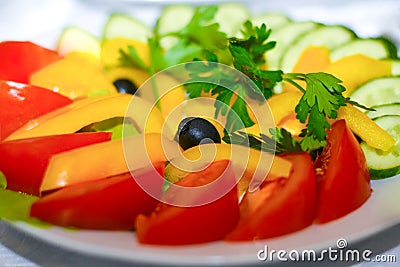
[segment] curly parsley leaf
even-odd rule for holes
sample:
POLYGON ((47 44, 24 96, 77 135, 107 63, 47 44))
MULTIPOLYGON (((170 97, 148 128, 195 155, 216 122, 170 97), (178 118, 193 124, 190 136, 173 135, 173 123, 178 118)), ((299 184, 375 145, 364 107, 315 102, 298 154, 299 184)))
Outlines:
POLYGON ((340 84, 342 81, 330 74, 319 72, 318 73, 298 74, 295 73, 287 74, 284 80, 288 81, 303 91, 303 95, 295 108, 295 111, 300 122, 305 123, 307 122, 306 131, 302 133, 303 140, 302 138, 301 144, 304 150, 309 151, 318 149, 326 144, 326 130, 330 128, 330 125, 327 118, 333 119, 337 118, 337 110, 342 106, 346 106, 346 99, 342 94, 346 89, 340 84), (300 85, 295 81, 301 80, 306 82, 306 89, 302 89, 300 85))
MULTIPOLYGON (((250 21, 245 22, 245 29, 243 33, 244 38, 229 38, 229 50, 234 68, 247 76, 253 82, 248 87, 248 81, 234 74, 224 71, 218 71, 216 67, 211 72, 202 65, 198 68, 192 68, 188 67, 189 75, 193 80, 203 77, 216 84, 224 84, 224 87, 216 85, 202 85, 190 83, 186 88, 190 98, 200 96, 202 92, 209 93, 216 96, 217 101, 215 105, 216 110, 215 115, 221 114, 227 116, 226 128, 230 132, 246 127, 254 125, 247 109, 246 99, 249 98, 262 102, 266 99, 272 96, 274 86, 281 81, 283 72, 279 70, 275 71, 267 70, 263 70, 264 58, 264 54, 275 46, 275 42, 269 42, 268 39, 270 32, 263 23, 260 27, 252 25, 250 21)), ((207 49, 208 57, 217 63, 218 57, 207 49)))
MULTIPOLYGON (((272 134, 272 138, 276 143, 276 152, 274 153, 278 154, 290 152, 300 152, 304 151, 299 141, 295 140, 291 134, 290 132, 283 128, 274 128, 270 129, 270 131, 271 136, 272 134)), ((263 139, 270 138, 265 135, 262 135, 263 139)))
POLYGON ((189 42, 198 44, 202 48, 212 51, 216 51, 225 48, 227 45, 227 35, 219 30, 219 23, 211 23, 218 9, 218 6, 198 6, 195 10, 194 14, 188 24, 184 28, 179 31, 167 34, 166 36, 174 36, 189 42))

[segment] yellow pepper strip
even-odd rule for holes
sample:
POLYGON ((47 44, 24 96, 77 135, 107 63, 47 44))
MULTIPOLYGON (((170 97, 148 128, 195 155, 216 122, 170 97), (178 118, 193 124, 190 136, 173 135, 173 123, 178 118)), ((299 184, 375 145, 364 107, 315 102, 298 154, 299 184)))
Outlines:
POLYGON ((151 163, 166 162, 166 156, 163 149, 168 146, 177 147, 177 143, 166 139, 163 135, 152 133, 154 134, 142 134, 125 138, 82 147, 57 154, 53 156, 50 160, 41 185, 40 190, 42 192, 81 182, 95 180, 112 176, 127 172, 130 170, 138 170, 147 166, 151 163), (128 150, 132 147, 132 153, 139 155, 131 165, 125 161, 130 159, 125 157, 128 152, 123 150, 128 150))
POLYGON ((127 79, 134 83, 134 85, 138 88, 149 78, 149 74, 142 70, 137 68, 127 67, 114 67, 116 68, 111 68, 106 70, 105 73, 106 77, 112 82, 114 82, 119 79, 127 79))
POLYGON ((33 74, 30 78, 30 84, 47 88, 73 99, 77 99, 87 97, 89 93, 98 90, 105 90, 111 93, 117 93, 115 86, 107 78, 102 71, 96 66, 94 66, 92 60, 88 59, 83 56, 78 56, 76 53, 74 56, 66 57, 41 69, 33 74))
POLYGON ((351 105, 341 107, 338 111, 338 119, 344 119, 351 130, 363 140, 370 146, 384 151, 388 151, 395 143, 395 141, 392 136, 391 136, 378 125, 364 113, 358 109, 351 105))
POLYGON ((342 58, 337 61, 332 63, 322 70, 335 76, 343 81, 343 85, 347 90, 342 94, 347 97, 360 85, 372 79, 380 77, 390 76, 392 73, 392 67, 391 62, 386 61, 372 58, 366 56, 361 54, 355 54, 342 58))
POLYGON ((110 68, 114 68, 120 65, 120 50, 121 48, 124 52, 128 52, 128 47, 130 46, 134 47, 137 53, 143 61, 145 65, 149 65, 150 59, 150 54, 148 44, 136 40, 120 37, 116 38, 105 40, 102 44, 100 56, 104 66, 106 69, 110 68))
MULTIPOLYGON (((319 72, 330 64, 330 52, 328 48, 324 46, 309 46, 303 51, 294 67, 292 71, 294 73, 304 73, 319 72)), ((285 83, 283 87, 283 92, 295 91, 299 90, 289 83, 285 83)), ((305 86, 305 82, 299 81, 299 85, 305 86)))
MULTIPOLYGON (((238 145, 222 144, 206 144, 193 147, 183 152, 181 156, 171 160, 171 164, 168 165, 165 170, 165 178, 171 182, 176 182, 185 176, 192 167, 197 165, 192 161, 196 161, 201 158, 207 161, 212 153, 202 150, 208 146, 215 146, 215 153, 212 160, 215 161, 228 159, 232 161, 234 169, 240 169, 244 170, 242 176, 236 179, 240 179, 238 183, 239 193, 244 192, 248 187, 252 179, 266 179, 265 173, 269 174, 267 179, 271 179, 279 177, 289 177, 292 169, 292 165, 291 162, 278 156, 274 156, 269 153, 254 149, 238 145), (270 166, 266 163, 273 162, 270 166)), ((202 166, 202 162, 200 161, 197 166, 202 166)))
POLYGON ((93 123, 116 117, 125 117, 125 115, 131 118, 138 128, 139 132, 154 133, 161 133, 163 126, 163 117, 159 110, 146 101, 136 96, 121 94, 110 95, 97 98, 80 100, 67 106, 44 115, 28 123, 9 136, 6 140, 12 140, 24 138, 50 135, 70 133, 76 132, 84 127, 93 123), (130 112, 126 114, 129 105, 134 105, 135 112, 130 112), (148 118, 145 116, 147 112, 150 114, 148 118))
POLYGON ((296 91, 280 93, 273 96, 267 100, 274 118, 274 122, 278 124, 281 120, 289 115, 294 111, 296 106, 299 102, 301 97, 302 97, 302 93, 296 89, 296 91))
POLYGON ((72 51, 65 55, 66 58, 69 58, 77 62, 82 62, 80 63, 90 65, 91 68, 97 69, 101 71, 103 71, 103 67, 101 62, 99 58, 92 54, 88 52, 86 52, 72 51))
POLYGON ((322 46, 308 46, 302 53, 292 71, 292 72, 297 73, 305 73, 316 72, 329 65, 330 63, 330 52, 328 47, 322 46))

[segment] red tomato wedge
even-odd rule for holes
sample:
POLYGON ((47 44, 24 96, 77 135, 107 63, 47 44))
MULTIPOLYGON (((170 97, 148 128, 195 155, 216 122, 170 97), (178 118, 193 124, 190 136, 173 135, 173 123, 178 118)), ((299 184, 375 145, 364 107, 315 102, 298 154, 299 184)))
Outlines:
POLYGON ((0 141, 4 140, 8 136, 31 120, 54 110, 72 103, 72 100, 48 89, 30 85, 8 81, 0 81, 0 105, 1 109, 0 116, 0 141))
MULTIPOLYGON (((239 211, 236 181, 235 176, 231 168, 229 160, 222 160, 211 163, 206 169, 188 174, 175 184, 187 187, 199 187, 221 179, 226 181, 232 185, 232 189, 226 194, 214 201, 207 204, 190 207, 175 206, 161 202, 150 216, 138 215, 136 222, 136 231, 139 242, 147 244, 170 245, 181 245, 201 243, 223 239, 223 237, 235 227, 239 218, 239 211)), ((191 197, 183 194, 173 194, 176 192, 167 190, 163 197, 170 198, 191 197)), ((213 192, 204 192, 206 194, 213 192)))
POLYGON ((343 216, 353 211, 362 205, 369 197, 371 193, 370 178, 365 157, 356 138, 347 126, 345 120, 339 120, 332 125, 327 137, 327 145, 324 149, 320 157, 317 158, 315 165, 317 171, 318 183, 318 211, 315 223, 325 223, 343 216))
POLYGON ((98 132, 96 133, 77 133, 39 137, 7 141, 0 144, 0 171, 5 175, 7 182, 7 189, 23 192, 29 194, 36 195, 40 195, 40 186, 49 161, 52 156, 58 153, 80 147, 111 140, 111 133, 105 132, 98 132))
POLYGON ((35 72, 51 63, 52 63, 62 58, 56 51, 48 49, 28 41, 5 41, 0 43, 0 80, 9 80, 22 83, 29 83, 29 77, 35 72))
MULTIPOLYGON (((158 201, 149 195, 137 184, 135 179, 145 179, 154 174, 154 170, 141 172, 142 177, 137 177, 133 178, 131 174, 127 173, 103 179, 96 180, 68 186, 47 195, 38 200, 31 206, 30 215, 46 222, 61 226, 100 230, 130 230, 134 227, 135 219, 138 214, 149 214, 156 206, 158 201)), ((156 171, 163 176, 164 163, 159 163, 156 171)), ((162 179, 157 179, 158 185, 153 185, 158 187, 161 195, 162 187, 162 179)))
POLYGON ((236 228, 225 237, 226 241, 245 241, 270 238, 290 233, 304 228, 312 224, 316 213, 317 187, 316 182, 316 178, 311 157, 306 153, 285 154, 282 157, 291 161, 293 165, 293 170, 289 177, 284 177, 264 182, 259 190, 252 192, 247 192, 242 201, 240 206, 241 214, 241 218, 236 228))

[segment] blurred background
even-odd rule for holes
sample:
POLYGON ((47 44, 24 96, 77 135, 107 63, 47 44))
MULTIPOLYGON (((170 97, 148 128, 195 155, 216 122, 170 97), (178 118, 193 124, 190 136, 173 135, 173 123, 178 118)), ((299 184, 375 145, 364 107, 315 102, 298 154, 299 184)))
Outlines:
MULTIPOLYGON (((185 0, 178 1, 158 0, 122 0, 118 1, 106 0, 59 0, 55 1, 47 0, 4 0, 0 12, 0 40, 30 40, 49 47, 54 47, 57 39, 65 26, 78 26, 100 37, 103 25, 109 14, 115 12, 128 13, 150 25, 154 23, 155 19, 164 5, 174 3, 185 3, 191 5, 201 3, 232 2, 232 1, 219 1, 207 0, 203 1, 185 0)), ((259 1, 255 0, 233 1, 242 3, 254 14, 269 12, 283 12, 295 20, 315 20, 319 22, 330 24, 342 24, 351 28, 361 37, 370 37, 385 36, 390 38, 400 46, 400 1, 396 0, 338 0, 334 1, 326 0, 282 0, 278 1, 272 0, 259 1)))

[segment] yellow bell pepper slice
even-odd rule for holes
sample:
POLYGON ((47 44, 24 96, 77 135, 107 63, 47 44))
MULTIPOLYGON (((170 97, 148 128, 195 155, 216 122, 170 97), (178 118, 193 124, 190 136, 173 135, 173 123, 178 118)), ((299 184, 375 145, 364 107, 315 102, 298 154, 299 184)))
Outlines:
MULTIPOLYGON (((322 46, 309 46, 303 51, 294 67, 292 71, 294 73, 304 73, 319 72, 330 64, 330 52, 328 47, 322 46)), ((291 91, 297 91, 299 90, 289 83, 285 83, 283 89, 284 92, 291 91)), ((306 84, 300 81, 299 84, 303 86, 306 84)))
POLYGON ((101 48, 100 57, 102 61, 104 66, 106 69, 115 67, 120 66, 120 49, 123 49, 123 51, 128 52, 128 47, 130 46, 134 47, 137 53, 145 64, 149 66, 150 59, 150 55, 149 48, 147 44, 136 40, 121 37, 105 40, 104 41, 101 48))
POLYGON ((81 62, 81 64, 86 64, 90 65, 91 68, 100 70, 101 71, 103 70, 103 66, 99 58, 90 53, 85 52, 73 51, 65 55, 66 58, 69 58, 77 62, 81 62))
MULTIPOLYGON (((53 156, 50 160, 47 168, 40 188, 40 192, 51 190, 81 182, 94 180, 109 177, 134 170, 138 170, 152 164, 160 162, 164 162, 168 159, 164 151, 165 147, 178 148, 178 144, 159 134, 154 133, 152 134, 143 134, 82 147, 57 154, 53 156), (135 159, 134 165, 127 163, 126 153, 129 148, 133 148, 131 152, 139 155, 135 159)), ((168 151, 178 151, 178 149, 173 150, 169 149, 168 151)))
POLYGON ((294 67, 292 71, 293 72, 307 73, 314 72, 318 71, 330 64, 330 52, 328 47, 322 46, 308 46, 302 53, 294 67))
POLYGON ((380 77, 390 76, 392 73, 392 67, 391 62, 386 61, 372 58, 361 54, 355 54, 340 59, 337 61, 332 63, 321 71, 329 73, 343 81, 343 85, 347 90, 342 94, 347 97, 360 85, 372 79, 380 77))
POLYGON ((193 162, 202 158, 208 161, 210 156, 213 156, 213 161, 223 160, 227 159, 232 161, 234 169, 239 169, 244 170, 242 177, 236 177, 239 179, 238 186, 239 193, 243 193, 248 187, 253 178, 258 180, 267 178, 264 175, 268 174, 268 178, 272 179, 279 177, 289 177, 292 170, 292 166, 291 162, 278 156, 273 156, 272 154, 251 148, 243 147, 245 146, 226 144, 206 144, 193 147, 185 151, 177 158, 170 160, 171 164, 168 165, 165 170, 165 178, 171 182, 175 182, 184 177, 193 166, 203 166, 201 159, 197 164, 193 162), (209 150, 203 150, 206 148, 211 146, 215 146, 215 155, 210 155, 213 153, 205 153, 209 150), (271 166, 266 163, 271 161, 271 166))
POLYGON ((371 147, 379 149, 384 151, 388 151, 395 143, 395 139, 384 130, 371 119, 367 115, 357 108, 351 105, 347 105, 339 108, 338 113, 338 119, 344 119, 351 130, 363 140, 371 147))
POLYGON ((93 65, 93 61, 90 59, 86 59, 75 54, 74 56, 66 57, 41 69, 33 74, 30 78, 30 84, 47 88, 73 99, 85 98, 93 91, 103 90, 112 93, 116 93, 117 91, 115 87, 109 79, 104 74, 101 69, 93 65))
MULTIPOLYGON (((6 140, 12 140, 31 137, 70 133, 76 132, 84 127, 93 123, 116 117, 123 117, 127 116, 132 119, 139 132, 154 133, 161 133, 163 130, 164 119, 160 111, 148 102, 136 96, 121 94, 80 100, 67 106, 44 115, 28 123, 9 136, 6 140), (134 105, 134 106, 127 115, 128 105, 134 105), (146 118, 146 113, 150 115, 146 118)), ((171 134, 168 128, 165 128, 166 134, 171 134)))
POLYGON ((149 78, 149 74, 142 70, 136 68, 126 67, 115 67, 117 68, 112 68, 105 71, 105 74, 108 79, 112 82, 114 82, 119 79, 126 79, 131 81, 138 88, 149 78))
POLYGON ((282 92, 284 93, 277 94, 268 99, 267 101, 271 110, 275 123, 279 123, 281 120, 289 115, 294 111, 296 106, 299 102, 301 97, 302 97, 302 93, 298 90, 296 88, 296 91, 286 92, 282 92))

